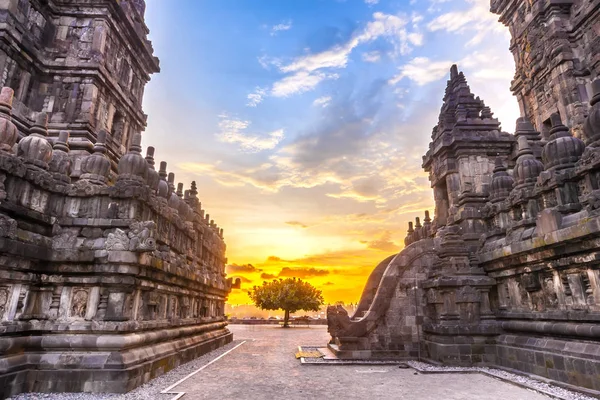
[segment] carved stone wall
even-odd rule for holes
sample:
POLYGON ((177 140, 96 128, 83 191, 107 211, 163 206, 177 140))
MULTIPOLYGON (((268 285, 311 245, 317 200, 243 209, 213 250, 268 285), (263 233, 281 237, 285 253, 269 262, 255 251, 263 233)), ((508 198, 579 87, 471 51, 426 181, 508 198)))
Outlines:
POLYGON ((557 1, 537 0, 491 0, 491 11, 500 15, 501 22, 509 27, 512 38, 511 49, 515 59, 516 71, 511 89, 517 98, 521 107, 521 114, 531 119, 536 128, 547 138, 551 126, 550 115, 557 112, 577 137, 582 134, 583 122, 588 110, 591 97, 591 82, 600 76, 600 2, 596 0, 561 0, 557 1))
POLYGON ((0 398, 27 391, 45 392, 56 391, 125 392, 179 365, 232 340, 223 312, 223 305, 231 288, 231 281, 225 279, 225 245, 222 231, 202 209, 194 182, 184 194, 182 183, 175 189, 175 178, 164 162, 155 169, 154 148, 149 148, 145 158, 141 155, 140 134, 147 122, 141 106, 145 84, 159 68, 144 21, 144 0, 7 0, 0 3, 0 86, 5 86, 0 95, 0 398))
POLYGON ((146 125, 146 117, 141 107, 145 84, 149 81, 150 75, 159 71, 159 63, 147 38, 148 30, 144 23, 144 1, 86 0, 49 0, 6 0, 0 6, 0 14, 5 22, 0 29, 0 86, 10 87, 15 91, 14 108, 14 121, 22 137, 27 135, 37 112, 45 112, 49 115, 49 136, 57 137, 60 130, 70 130, 70 156, 75 160, 73 178, 79 177, 81 157, 90 153, 100 129, 107 130, 106 149, 113 162, 112 170, 116 173, 116 160, 125 153, 134 134, 143 131, 146 125))

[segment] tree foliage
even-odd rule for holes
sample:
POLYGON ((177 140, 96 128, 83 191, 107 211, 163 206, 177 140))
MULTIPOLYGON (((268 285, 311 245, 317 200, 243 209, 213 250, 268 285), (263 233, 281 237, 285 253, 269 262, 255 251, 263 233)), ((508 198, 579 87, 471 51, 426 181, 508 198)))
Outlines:
POLYGON ((307 282, 294 278, 280 279, 269 282, 263 282, 263 286, 254 286, 252 290, 248 291, 249 296, 257 307, 266 310, 276 310, 280 309, 285 310, 284 327, 288 327, 289 317, 289 313, 294 313, 300 310, 311 311, 318 311, 324 303, 322 292, 307 282))

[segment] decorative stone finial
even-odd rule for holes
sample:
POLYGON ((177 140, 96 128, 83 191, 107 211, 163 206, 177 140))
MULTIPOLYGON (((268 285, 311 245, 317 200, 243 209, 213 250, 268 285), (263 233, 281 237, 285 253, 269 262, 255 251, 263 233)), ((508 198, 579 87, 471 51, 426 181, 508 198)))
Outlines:
POLYGON ((593 96, 590 102, 591 109, 584 123, 584 138, 586 145, 593 147, 598 147, 598 143, 600 142, 600 78, 595 80, 592 84, 593 96))
POLYGON ((72 166, 71 160, 68 154, 69 150, 68 142, 69 132, 64 130, 59 132, 59 135, 53 146, 53 150, 52 159, 49 164, 49 169, 53 174, 54 178, 65 183, 70 183, 71 166, 72 166))
POLYGON ((169 191, 169 196, 175 192, 175 186, 174 182, 175 178, 175 174, 171 172, 171 173, 168 174, 167 183, 168 181, 169 191))
POLYGON ((452 80, 457 78, 459 74, 458 67, 456 64, 454 64, 451 66, 450 73, 450 79, 452 80))
POLYGON ((414 233, 413 222, 408 222, 408 226, 409 226, 407 233, 408 231, 408 234, 410 234, 414 233))
POLYGON ((544 147, 542 154, 542 161, 546 170, 557 170, 574 167, 576 162, 579 160, 585 149, 585 144, 578 138, 573 137, 570 133, 569 128, 565 126, 562 122, 559 114, 555 113, 551 115, 552 127, 550 131, 551 135, 548 142, 544 147))
POLYGON ((160 168, 158 174, 160 178, 160 180, 158 184, 158 187, 157 194, 162 198, 168 199, 169 191, 169 186, 166 180, 167 176, 166 167, 167 169, 167 163, 163 161, 160 164, 160 168))
POLYGON ((490 200, 494 203, 506 199, 509 195, 514 185, 514 181, 512 177, 507 173, 507 169, 503 163, 501 158, 497 157, 495 161, 495 167, 493 173, 492 181, 490 189, 490 200))
POLYGON ((422 226, 420 220, 419 216, 418 218, 417 216, 415 219, 415 228, 421 228, 422 226))
POLYGON ((528 185, 535 185, 538 176, 544 169, 544 165, 534 157, 526 136, 522 136, 518 138, 519 151, 518 149, 518 156, 513 175, 517 186, 528 185))
POLYGON ((61 130, 57 139, 54 144, 53 149, 53 151, 61 151, 67 153, 68 153, 70 149, 68 144, 68 140, 70 135, 68 131, 62 130, 61 130))
POLYGON ((120 158, 118 166, 118 174, 119 172, 118 180, 125 180, 140 183, 145 183, 148 172, 148 164, 141 154, 141 133, 136 133, 133 137, 128 152, 120 158))
POLYGON ((426 210, 425 213, 424 224, 430 224, 431 222, 430 214, 428 210, 426 210))
POLYGON ((148 169, 147 182, 151 189, 156 191, 158 189, 158 185, 160 180, 160 175, 156 172, 155 167, 154 155, 155 149, 152 145, 147 148, 145 159, 148 165, 148 169))
POLYGON ((175 174, 173 173, 169 173, 168 176, 169 195, 168 199, 168 205, 172 208, 176 210, 180 209, 179 208, 180 199, 178 195, 176 194, 174 182, 175 178, 175 174))
POLYGON ((30 135, 22 139, 18 145, 18 156, 23 158, 24 162, 44 169, 48 169, 48 164, 52 158, 52 146, 46 138, 47 134, 47 114, 43 112, 37 114, 35 122, 30 131, 30 135))
POLYGON ((176 194, 181 200, 183 197, 183 183, 178 183, 177 188, 176 194))
POLYGON ((3 87, 0 93, 0 152, 8 153, 12 153, 15 144, 18 138, 18 130, 12 121, 11 114, 14 91, 8 87, 3 87))
POLYGON ((193 181, 191 183, 190 195, 192 198, 196 198, 198 193, 196 183, 197 182, 193 181))
POLYGON ((111 165, 110 161, 106 155, 107 149, 106 151, 105 143, 108 132, 105 130, 100 130, 98 133, 96 142, 93 149, 93 153, 82 160, 81 168, 82 174, 80 178, 82 180, 88 181, 95 184, 104 185, 107 183, 111 165))

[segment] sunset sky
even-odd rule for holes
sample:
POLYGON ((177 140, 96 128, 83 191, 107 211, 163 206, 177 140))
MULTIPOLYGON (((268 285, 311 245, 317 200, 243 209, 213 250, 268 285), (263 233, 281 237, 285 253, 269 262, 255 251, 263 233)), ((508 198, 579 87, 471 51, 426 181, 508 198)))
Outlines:
POLYGON ((519 106, 508 90, 514 69, 507 31, 489 11, 489 0, 165 0, 147 0, 146 22, 162 69, 147 86, 143 110, 150 116, 142 144, 155 146, 157 159, 166 162, 186 188, 195 179, 204 208, 225 232, 229 276, 242 277, 243 290, 234 290, 228 300, 233 304, 250 303, 245 290, 269 278, 295 276, 306 279, 323 291, 326 302, 357 302, 369 273, 381 260, 402 249, 408 221, 432 208, 432 193, 420 165, 436 123, 451 63, 457 63, 466 75, 473 92, 483 98, 503 124, 504 131, 513 132, 519 106))

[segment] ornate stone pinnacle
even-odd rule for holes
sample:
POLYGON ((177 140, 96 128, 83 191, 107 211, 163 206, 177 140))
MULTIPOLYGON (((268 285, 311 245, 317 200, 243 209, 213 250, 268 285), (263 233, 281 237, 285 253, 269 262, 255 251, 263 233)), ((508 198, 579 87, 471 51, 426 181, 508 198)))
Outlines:
POLYGON ((152 146, 148 146, 146 152, 146 156, 145 158, 148 163, 153 170, 154 168, 155 162, 154 160, 155 148, 152 146))
POLYGON ((69 148, 68 141, 70 135, 68 131, 62 130, 59 133, 58 137, 54 144, 53 149, 55 152, 58 151, 62 151, 66 153, 69 152, 69 148))
POLYGON ((418 218, 417 216, 415 219, 415 228, 421 228, 422 226, 420 220, 419 216, 418 218))
POLYGON ((48 164, 52 158, 52 146, 46 138, 47 134, 47 114, 43 112, 37 114, 35 122, 30 130, 30 134, 19 142, 18 149, 18 156, 23 158, 25 163, 34 165, 44 169, 48 169, 48 164))
POLYGON ((120 158, 118 166, 118 174, 119 172, 118 180, 123 180, 143 182, 145 181, 148 173, 148 164, 141 154, 141 133, 136 133, 133 137, 127 153, 120 158))
POLYGON ((69 150, 68 142, 69 132, 64 130, 61 130, 57 139, 54 144, 52 158, 49 164, 49 170, 52 172, 55 179, 66 184, 70 183, 71 165, 71 160, 68 154, 69 150))
POLYGON ((169 193, 169 185, 166 180, 167 176, 166 167, 167 169, 167 163, 163 161, 161 162, 160 163, 160 168, 158 174, 160 178, 160 180, 158 184, 157 192, 159 196, 163 198, 168 199, 169 193))
POLYGON ((451 67, 450 72, 450 79, 452 80, 457 78, 459 73, 458 68, 459 67, 455 64, 454 63, 451 67))
POLYGON ((424 223, 427 224, 431 223, 431 221, 430 214, 428 210, 426 210, 425 213, 424 223))
POLYGON ((41 112, 36 115, 35 122, 30 129, 30 134, 36 134, 45 137, 48 135, 47 129, 48 117, 46 113, 45 112, 41 112))
POLYGON ((129 152, 141 153, 141 134, 139 133, 135 133, 131 141, 129 148, 129 152))
POLYGON ((518 157, 529 155, 533 156, 533 152, 528 142, 526 137, 522 136, 518 138, 518 157))
POLYGON ((193 198, 195 198, 196 197, 198 193, 195 180, 191 182, 190 196, 193 198))
POLYGON ((549 139, 550 141, 562 137, 572 136, 570 134, 569 128, 564 125, 559 114, 557 113, 553 113, 550 118, 551 119, 552 127, 550 131, 551 135, 549 139))
POLYGON ((408 222, 408 234, 410 234, 414 233, 413 222, 408 222))
POLYGON ((155 164, 154 157, 155 149, 152 145, 147 148, 145 160, 148 166, 147 182, 149 186, 152 190, 158 190, 159 185, 160 177, 154 166, 155 164))
POLYGON ((0 117, 10 117, 12 112, 12 106, 14 94, 14 90, 9 87, 3 87, 0 93, 0 117))
POLYGON ((0 152, 9 153, 13 153, 13 148, 18 138, 18 131, 11 118, 12 101, 14 92, 10 87, 3 87, 0 93, 0 152))
POLYGON ((82 180, 88 181, 95 184, 105 185, 108 179, 111 164, 109 159, 105 154, 107 151, 105 145, 106 139, 108 132, 103 129, 98 132, 97 139, 93 149, 93 153, 82 160, 81 167, 82 174, 80 178, 82 180))
POLYGON ((493 171, 493 173, 501 172, 502 171, 506 171, 506 168, 500 157, 496 157, 495 162, 495 167, 493 171))
POLYGON ((162 179, 166 180, 167 176, 168 175, 166 171, 167 167, 167 162, 163 161, 160 162, 159 175, 161 178, 162 179))
POLYGON ((107 150, 105 145, 106 143, 106 139, 109 133, 105 130, 103 129, 99 131, 97 136, 97 140, 94 146, 93 151, 94 153, 105 154, 106 154, 107 150))
POLYGON ((176 194, 179 198, 183 198, 183 183, 178 183, 177 188, 176 194))

